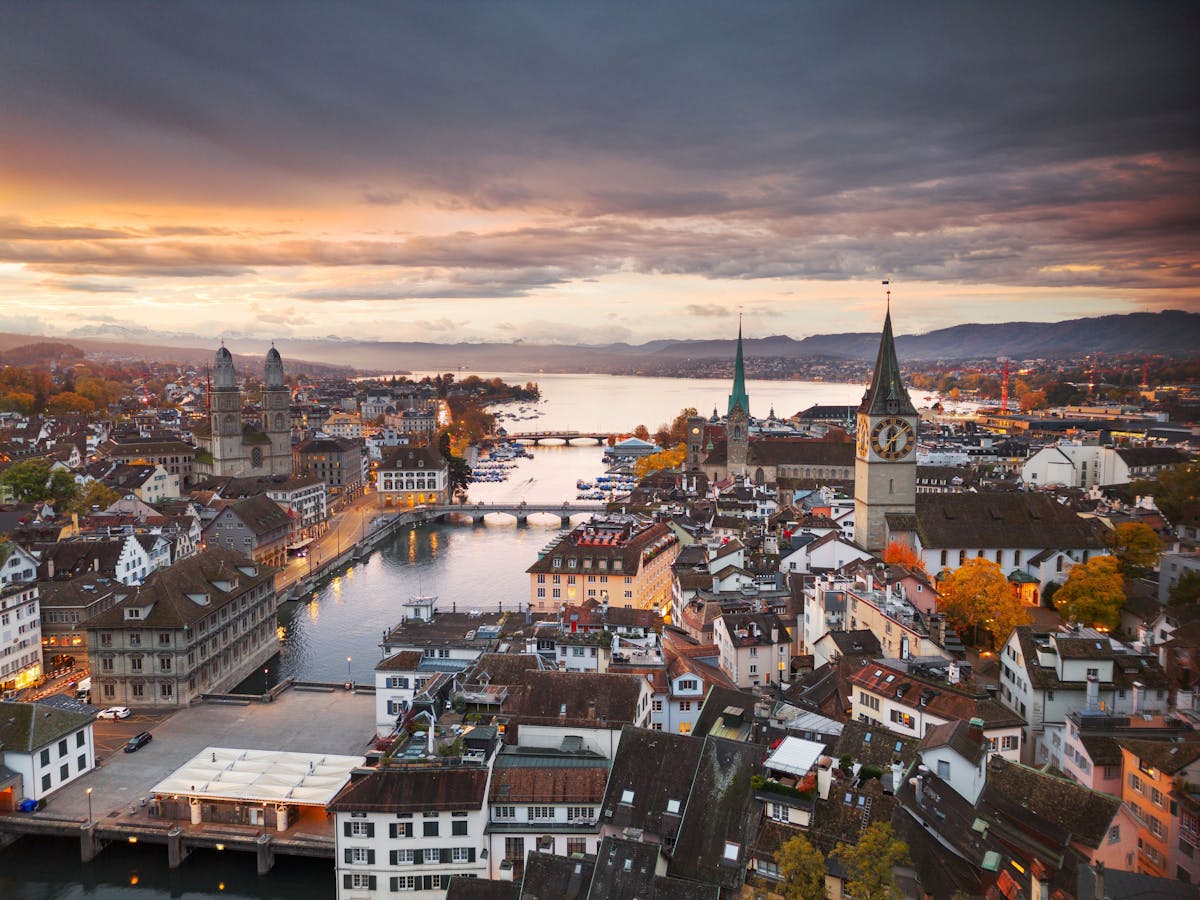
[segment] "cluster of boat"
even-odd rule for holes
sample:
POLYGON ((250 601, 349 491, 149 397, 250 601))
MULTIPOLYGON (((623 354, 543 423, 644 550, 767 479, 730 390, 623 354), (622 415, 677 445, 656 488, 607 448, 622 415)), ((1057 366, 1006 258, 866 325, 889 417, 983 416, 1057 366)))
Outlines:
POLYGON ((539 418, 542 414, 539 410, 521 405, 516 411, 512 411, 500 410, 493 413, 497 421, 502 420, 519 421, 530 420, 539 418))
POLYGON ((577 480, 578 493, 576 499, 583 500, 598 500, 611 499, 614 494, 627 493, 633 490, 637 483, 637 479, 632 474, 609 473, 597 477, 594 482, 583 480, 577 480))
POLYGON ((517 460, 523 458, 532 458, 532 454, 521 444, 508 442, 504 442, 493 447, 488 456, 477 461, 472 468, 470 481, 474 483, 506 481, 511 470, 517 467, 517 460))

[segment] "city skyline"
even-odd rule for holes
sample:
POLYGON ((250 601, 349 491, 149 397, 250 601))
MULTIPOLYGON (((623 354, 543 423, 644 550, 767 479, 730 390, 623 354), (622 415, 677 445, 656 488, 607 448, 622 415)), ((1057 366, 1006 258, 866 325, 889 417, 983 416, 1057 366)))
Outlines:
POLYGON ((1200 195, 1193 7, 1182 4, 1022 4, 993 8, 930 3, 897 8, 865 4, 453 5, 4 3, 8 32, 0 72, 7 89, 0 121, 0 331, 83 336, 199 336, 590 343, 731 336, 740 310, 749 336, 873 331, 882 311, 881 279, 891 278, 899 334, 968 322, 1046 321, 1167 308, 1200 310, 1195 211, 1200 195))

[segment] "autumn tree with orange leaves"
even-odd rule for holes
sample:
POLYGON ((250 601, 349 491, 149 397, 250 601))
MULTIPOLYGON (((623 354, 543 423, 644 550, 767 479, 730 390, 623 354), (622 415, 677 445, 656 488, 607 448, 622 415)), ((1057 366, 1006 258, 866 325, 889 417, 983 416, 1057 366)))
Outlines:
POLYGON ((938 582, 940 610, 946 614, 961 634, 967 628, 973 629, 975 646, 979 644, 978 632, 981 627, 990 633, 994 646, 1006 640, 1014 628, 1029 622, 1028 611, 1014 592, 999 565, 983 558, 972 558, 938 582))
POLYGON ((899 541, 891 541, 887 546, 884 553, 884 562, 890 565, 898 565, 911 570, 925 571, 923 560, 914 548, 907 544, 899 541))

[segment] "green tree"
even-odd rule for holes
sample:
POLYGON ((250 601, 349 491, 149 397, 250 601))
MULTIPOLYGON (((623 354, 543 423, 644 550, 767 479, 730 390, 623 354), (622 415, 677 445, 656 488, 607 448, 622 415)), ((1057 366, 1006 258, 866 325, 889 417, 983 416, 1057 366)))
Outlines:
POLYGON ((805 836, 797 835, 780 846, 774 857, 783 879, 781 891, 788 900, 823 900, 827 896, 825 886, 825 859, 823 854, 809 842, 805 836))
POLYGON ((849 876, 845 886, 845 892, 856 900, 888 900, 900 895, 893 872, 894 867, 909 864, 909 848, 905 842, 896 837, 888 822, 877 822, 862 832, 857 844, 840 844, 833 854, 847 866, 849 876))
POLYGON ((1169 467, 1163 470, 1156 479, 1148 484, 1134 484, 1135 489, 1148 487, 1155 500, 1157 507, 1172 524, 1176 524, 1186 510, 1200 499, 1200 463, 1193 462, 1169 467))
POLYGON ((1169 601, 1171 605, 1183 605, 1200 601, 1200 571, 1193 570, 1183 573, 1170 590, 1169 601))
POLYGON ((1117 558, 1110 556, 1100 556, 1072 567, 1064 584, 1054 595, 1054 605, 1066 620, 1089 626, 1097 626, 1113 629, 1119 624, 1121 608, 1126 600, 1117 558))
POLYGON ((85 515, 92 511, 93 507, 97 507, 102 510, 107 508, 121 499, 121 493, 115 489, 99 481, 91 481, 72 499, 67 508, 69 512, 85 515))
POLYGON ((1163 549, 1162 541, 1152 527, 1140 522, 1129 522, 1118 524, 1108 536, 1108 546, 1118 562, 1121 572, 1128 576, 1142 574, 1156 566, 1163 549))
POLYGON ((979 645, 978 632, 981 627, 989 631, 994 644, 1004 641, 1015 627, 1028 622, 1028 612, 1013 590, 998 564, 978 557, 969 560, 938 583, 939 607, 950 619, 960 632, 969 627, 974 631, 973 643, 979 645))
POLYGON ((0 475, 0 483, 8 487, 18 502, 36 502, 48 500, 60 503, 70 499, 76 491, 76 486, 70 474, 62 469, 51 471, 51 465, 44 460, 36 459, 15 463, 0 475))
POLYGON ((471 470, 464 458, 453 453, 451 447, 451 437, 448 431, 443 431, 439 437, 438 442, 439 451, 447 463, 448 471, 448 484, 451 494, 459 490, 466 490, 470 480, 471 470))

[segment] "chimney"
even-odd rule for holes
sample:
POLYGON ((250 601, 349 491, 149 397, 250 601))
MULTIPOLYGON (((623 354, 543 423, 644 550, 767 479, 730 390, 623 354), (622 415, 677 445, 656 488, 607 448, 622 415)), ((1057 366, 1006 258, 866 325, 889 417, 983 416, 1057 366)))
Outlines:
POLYGON ((777 623, 773 623, 771 627, 771 643, 774 645, 779 643, 779 629, 777 623))
POLYGON ((984 722, 982 718, 974 717, 969 720, 968 727, 968 735, 973 742, 980 745, 984 744, 984 733, 983 735, 984 722))
POLYGON ((1089 712, 1093 713, 1099 711, 1098 680, 1095 675, 1088 675, 1087 679, 1085 708, 1085 712, 1089 712))
POLYGON ((48 579, 53 580, 55 572, 55 566, 52 558, 47 560, 47 575, 48 579))
POLYGON ((1132 711, 1133 716, 1142 714, 1142 706, 1144 690, 1144 685, 1139 681, 1135 681, 1132 686, 1132 702, 1133 706, 1132 711))
POLYGON ((588 700, 587 713, 587 718, 593 721, 596 717, 596 703, 594 699, 588 700))
POLYGON ((947 682, 952 685, 958 684, 960 680, 960 670, 957 660, 951 660, 948 669, 947 678, 947 682))
MULTIPOLYGON (((1030 868, 1031 890, 1031 900, 1049 900, 1050 880, 1051 873, 1041 860, 1035 858, 1030 868)), ((1097 898, 1103 896, 1098 894, 1097 898)))
POLYGON ((903 762, 898 758, 895 757, 891 765, 892 783, 892 792, 895 793, 900 789, 903 770, 903 762))
POLYGON ((822 800, 827 800, 829 796, 832 782, 833 761, 831 757, 824 755, 818 758, 816 777, 818 793, 822 800))

